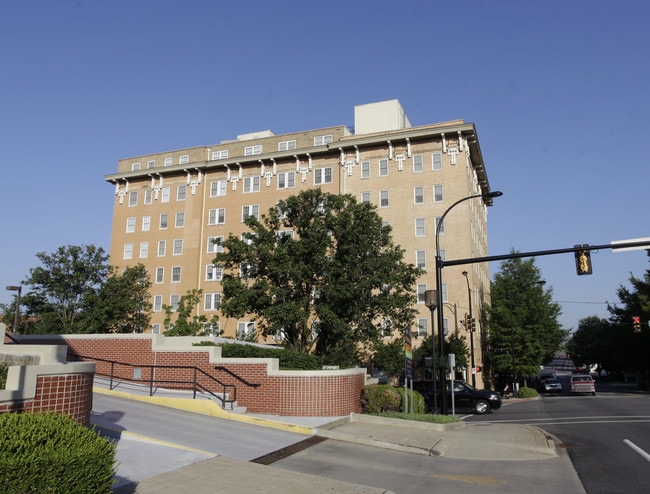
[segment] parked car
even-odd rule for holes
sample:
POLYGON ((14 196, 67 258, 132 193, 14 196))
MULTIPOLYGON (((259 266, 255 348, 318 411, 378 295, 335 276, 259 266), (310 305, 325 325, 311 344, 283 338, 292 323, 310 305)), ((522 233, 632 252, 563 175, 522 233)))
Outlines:
POLYGON ((562 385, 558 379, 548 378, 543 381, 542 387, 544 392, 562 392, 562 385))
POLYGON ((590 375, 578 374, 580 375, 572 375, 570 381, 570 391, 572 395, 587 393, 591 393, 594 397, 596 394, 595 383, 593 379, 590 375))
MULTIPOLYGON (((499 393, 490 389, 478 390, 465 382, 457 380, 453 382, 453 396, 455 408, 464 409, 468 409, 477 414, 485 414, 501 408, 501 397, 499 393)), ((414 381, 413 388, 424 396, 427 406, 427 410, 432 413, 434 412, 433 401, 433 381, 414 381)), ((452 410, 452 391, 451 382, 446 381, 446 395, 448 410, 452 410)), ((438 398, 438 403, 440 403, 441 397, 439 386, 437 390, 438 398)))

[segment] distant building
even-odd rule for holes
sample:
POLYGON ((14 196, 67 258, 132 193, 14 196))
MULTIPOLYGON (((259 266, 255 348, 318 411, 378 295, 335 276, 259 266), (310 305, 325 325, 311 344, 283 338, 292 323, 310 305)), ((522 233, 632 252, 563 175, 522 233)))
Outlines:
MULTIPOLYGON (((163 304, 173 305, 190 289, 203 289, 204 301, 196 310, 209 316, 219 313, 221 269, 211 263, 215 254, 214 238, 240 234, 245 230, 244 217, 264 213, 279 200, 317 186, 330 193, 350 193, 359 200, 376 203, 380 216, 393 227, 394 241, 406 251, 406 260, 428 271, 417 284, 419 317, 412 332, 423 336, 431 333, 431 315, 424 303, 424 291, 435 288, 435 222, 453 202, 469 195, 489 192, 490 188, 474 124, 462 120, 412 127, 398 100, 356 106, 354 110, 354 131, 343 125, 279 135, 269 130, 241 135, 218 144, 164 152, 120 160, 117 172, 104 177, 116 187, 110 252, 111 264, 122 267, 143 263, 151 275, 153 304, 152 332, 163 331, 163 304)), ((459 204, 446 218, 440 237, 441 257, 451 259, 487 256, 487 207, 480 198, 459 204)), ((468 271, 474 316, 478 320, 480 304, 489 297, 489 266, 485 263, 444 268, 445 329, 467 335, 463 323, 465 313, 469 311, 467 282, 461 271, 468 271)), ((255 329, 251 321, 220 318, 220 329, 226 337, 234 337, 255 329)), ((482 364, 477 332, 475 340, 477 366, 482 364)))

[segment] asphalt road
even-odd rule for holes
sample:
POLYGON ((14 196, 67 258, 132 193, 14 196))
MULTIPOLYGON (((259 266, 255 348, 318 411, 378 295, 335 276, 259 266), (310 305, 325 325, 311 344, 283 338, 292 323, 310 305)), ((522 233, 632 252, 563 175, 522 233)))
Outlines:
POLYGON ((496 413, 484 417, 471 416, 467 421, 514 422, 537 426, 559 438, 565 447, 588 494, 607 494, 623 492, 647 492, 650 485, 650 395, 629 393, 625 388, 597 384, 597 396, 570 396, 568 392, 568 376, 559 376, 565 387, 562 394, 543 395, 541 400, 508 404, 496 413))

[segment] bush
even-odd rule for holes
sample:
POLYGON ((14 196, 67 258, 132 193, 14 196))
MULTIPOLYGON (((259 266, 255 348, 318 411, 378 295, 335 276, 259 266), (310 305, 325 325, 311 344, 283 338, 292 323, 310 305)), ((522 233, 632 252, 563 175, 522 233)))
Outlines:
MULTIPOLYGON (((374 414, 380 414, 386 412, 404 412, 404 398, 405 390, 401 387, 396 387, 389 385, 369 385, 364 387, 362 399, 362 409, 363 413, 374 414)), ((425 413, 425 402, 423 396, 416 391, 413 391, 413 404, 415 413, 425 413)), ((409 398, 409 407, 410 405, 410 396, 409 398)), ((411 392, 409 391, 409 397, 411 392)))
POLYGON ((415 414, 400 412, 383 412, 375 415, 390 418, 422 422, 442 424, 452 423, 461 421, 459 417, 451 415, 443 415, 427 413, 428 414, 418 413, 413 413, 415 414))
POLYGON ((99 436, 96 432, 78 424, 69 416, 50 413, 26 413, 0 413, 0 429, 2 433, 0 440, 0 492, 7 494, 41 493, 62 494, 110 494, 115 472, 115 444, 99 436))
POLYGON ((6 384, 8 372, 8 364, 3 362, 4 363, 0 363, 0 389, 4 389, 6 388, 6 384))
POLYGON ((318 370, 322 368, 322 360, 315 356, 286 349, 276 349, 260 347, 252 345, 234 344, 222 344, 222 357, 227 358, 274 358, 278 359, 280 368, 284 370, 318 370))
POLYGON ((538 393, 535 389, 527 387, 521 387, 518 393, 518 397, 521 398, 528 398, 537 397, 538 393))

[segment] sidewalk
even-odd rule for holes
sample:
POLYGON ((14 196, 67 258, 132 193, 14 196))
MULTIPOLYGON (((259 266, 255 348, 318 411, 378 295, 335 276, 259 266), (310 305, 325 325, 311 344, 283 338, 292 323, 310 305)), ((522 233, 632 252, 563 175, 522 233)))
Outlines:
MULTIPOLYGON (((558 469, 566 479, 564 494, 584 494, 584 490, 565 451, 556 449, 552 438, 536 427, 508 424, 467 424, 463 422, 444 425, 424 423, 353 414, 349 417, 285 417, 225 412, 215 404, 203 399, 194 400, 180 397, 179 393, 162 390, 149 397, 148 392, 137 388, 110 391, 99 382, 94 392, 117 394, 122 397, 155 403, 269 427, 273 427, 300 433, 315 441, 321 438, 347 442, 419 455, 475 461, 502 461, 551 460, 558 463, 558 469)), ((332 479, 288 471, 261 464, 232 459, 221 456, 212 457, 190 454, 185 465, 141 480, 137 486, 125 485, 116 489, 116 494, 167 494, 190 491, 194 494, 213 493, 246 494, 253 492, 296 494, 308 491, 315 493, 392 493, 385 489, 345 483, 332 479)), ((132 445, 134 454, 146 444, 132 445)), ((169 446, 157 444, 155 448, 164 448, 169 446)), ((120 442, 129 440, 124 434, 120 442)), ((138 462, 140 457, 134 456, 133 461, 138 462)))

